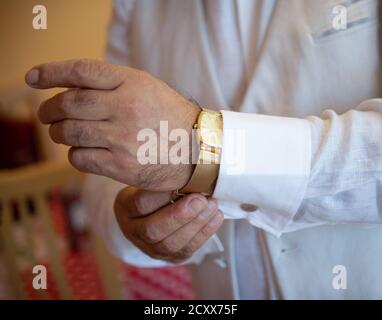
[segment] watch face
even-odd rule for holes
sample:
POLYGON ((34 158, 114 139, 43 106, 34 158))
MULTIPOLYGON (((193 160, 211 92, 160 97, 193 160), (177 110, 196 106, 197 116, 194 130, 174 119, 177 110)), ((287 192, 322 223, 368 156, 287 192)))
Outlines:
POLYGON ((212 149, 210 151, 214 153, 219 153, 220 151, 213 149, 221 149, 222 143, 222 116, 220 113, 214 112, 203 111, 199 119, 198 123, 200 139, 201 143, 204 144, 205 149, 209 147, 212 149))

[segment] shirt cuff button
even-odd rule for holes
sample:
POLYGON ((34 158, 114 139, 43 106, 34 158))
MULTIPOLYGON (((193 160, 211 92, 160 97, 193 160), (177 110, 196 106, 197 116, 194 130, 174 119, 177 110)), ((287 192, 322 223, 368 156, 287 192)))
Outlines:
POLYGON ((246 212, 253 212, 257 211, 258 207, 257 206, 253 204, 244 203, 240 205, 240 209, 246 212))

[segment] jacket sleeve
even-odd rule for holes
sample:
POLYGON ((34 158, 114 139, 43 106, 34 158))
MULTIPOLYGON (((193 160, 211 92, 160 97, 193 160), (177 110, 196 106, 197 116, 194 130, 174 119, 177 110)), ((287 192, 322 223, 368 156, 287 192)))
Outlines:
POLYGON ((382 100, 377 99, 364 102, 355 109, 340 115, 331 110, 327 110, 319 117, 313 116, 302 119, 289 118, 229 112, 223 112, 224 131, 222 161, 217 185, 214 194, 227 218, 240 219, 247 219, 254 225, 279 236, 284 233, 318 225, 347 223, 370 224, 382 223, 381 193, 382 169, 382 100))
POLYGON ((129 42, 130 22, 132 17, 132 13, 134 6, 135 0, 114 0, 113 3, 112 15, 111 19, 109 23, 108 32, 107 43, 105 53, 105 55, 108 61, 115 64, 126 65, 130 64, 129 46, 129 42))

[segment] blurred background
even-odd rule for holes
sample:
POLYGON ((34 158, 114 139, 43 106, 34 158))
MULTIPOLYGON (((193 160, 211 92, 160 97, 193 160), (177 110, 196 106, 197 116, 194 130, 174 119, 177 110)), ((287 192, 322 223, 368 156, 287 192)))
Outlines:
POLYGON ((81 199, 81 194, 84 177, 69 166, 65 147, 55 145, 48 139, 47 128, 39 124, 36 118, 36 111, 41 101, 55 94, 58 90, 33 91, 24 84, 24 73, 34 65, 49 61, 79 58, 103 58, 108 22, 111 14, 112 0, 47 0, 43 1, 21 0, 0 1, 0 210, 0 299, 190 299, 194 297, 190 284, 190 278, 186 269, 182 267, 155 269, 134 268, 111 256, 97 237, 89 228, 81 199), (47 290, 35 290, 32 285, 34 276, 32 272, 35 265, 47 266, 48 276, 47 290), (35 30, 32 26, 34 15, 32 11, 35 5, 44 5, 47 9, 47 30, 35 30))

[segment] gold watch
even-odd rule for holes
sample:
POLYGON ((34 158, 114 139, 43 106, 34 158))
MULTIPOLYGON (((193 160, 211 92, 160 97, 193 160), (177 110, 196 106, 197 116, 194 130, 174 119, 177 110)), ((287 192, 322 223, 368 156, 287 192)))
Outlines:
POLYGON ((203 109, 199 115, 193 130, 197 138, 199 152, 198 154, 197 163, 191 178, 187 184, 187 185, 177 192, 181 194, 192 193, 202 193, 206 195, 210 195, 213 193, 219 172, 222 144, 222 138, 223 120, 221 112, 205 109, 203 109))

